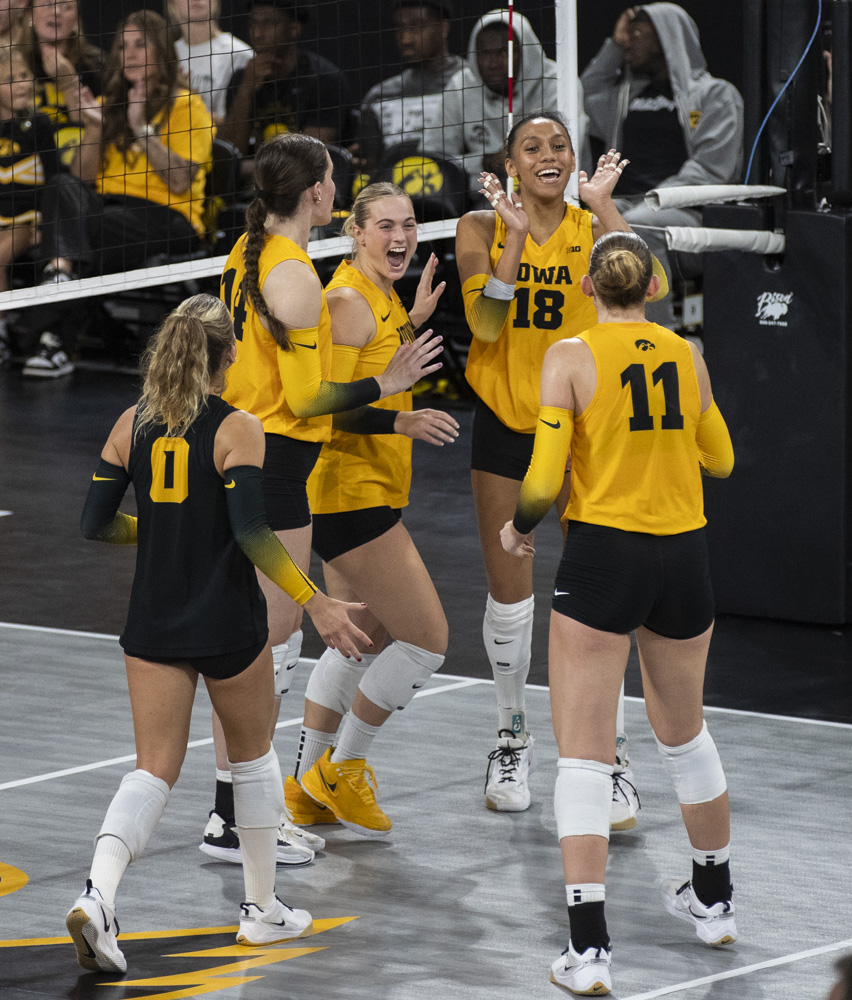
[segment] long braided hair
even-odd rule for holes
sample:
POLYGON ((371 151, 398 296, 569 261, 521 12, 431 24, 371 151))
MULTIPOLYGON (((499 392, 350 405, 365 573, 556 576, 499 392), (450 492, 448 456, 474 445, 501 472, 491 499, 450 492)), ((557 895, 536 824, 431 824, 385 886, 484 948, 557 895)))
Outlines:
POLYGON ((266 223, 269 213, 285 219, 295 214, 305 190, 324 180, 328 165, 328 156, 325 145, 318 139, 300 133, 288 133, 271 138, 260 147, 254 160, 255 178, 258 190, 246 213, 246 240, 243 253, 245 266, 244 288, 249 302, 257 313, 264 318, 271 334, 283 349, 290 349, 286 326, 275 317, 264 299, 259 286, 259 259, 267 239, 266 223))

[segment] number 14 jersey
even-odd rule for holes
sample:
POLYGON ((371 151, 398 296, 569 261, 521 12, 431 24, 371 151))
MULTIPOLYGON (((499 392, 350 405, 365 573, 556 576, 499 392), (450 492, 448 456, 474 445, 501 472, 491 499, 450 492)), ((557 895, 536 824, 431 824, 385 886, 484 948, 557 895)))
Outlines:
POLYGON ((575 414, 571 453, 571 496, 563 518, 656 535, 667 535, 698 529, 706 523, 696 433, 701 411, 700 392, 690 345, 675 333, 653 323, 599 323, 579 336, 593 353, 597 371, 597 388, 592 401, 580 415, 575 414))
MULTIPOLYGON (((554 342, 576 336, 597 322, 593 303, 580 290, 580 279, 587 273, 593 238, 590 213, 566 203, 563 221, 545 244, 539 245, 528 234, 520 264, 514 298, 504 327, 496 343, 486 343, 472 339, 466 371, 467 380, 476 393, 507 427, 521 433, 534 433, 540 402, 540 376, 545 353, 554 342)), ((495 212, 495 231, 490 253, 492 271, 500 259, 506 234, 505 225, 495 212)))

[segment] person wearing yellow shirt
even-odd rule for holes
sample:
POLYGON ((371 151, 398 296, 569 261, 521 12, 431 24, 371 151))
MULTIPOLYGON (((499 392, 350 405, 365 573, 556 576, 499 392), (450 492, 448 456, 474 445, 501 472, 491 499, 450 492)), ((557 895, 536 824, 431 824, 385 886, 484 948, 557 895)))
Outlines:
MULTIPOLYGON (((304 717, 294 775, 285 782, 285 797, 294 823, 309 825, 337 820, 364 836, 379 837, 390 833, 391 820, 379 806, 366 759, 375 736, 394 712, 403 709, 443 662, 448 640, 447 622, 430 575, 402 521, 411 483, 412 437, 440 446, 455 441, 459 426, 450 415, 433 409, 413 410, 410 390, 334 418, 331 440, 325 444, 308 484, 313 520, 313 550, 322 558, 326 584, 337 595, 367 603, 358 620, 378 651, 364 650, 359 663, 328 648, 314 667, 306 689, 304 717)), ((431 287, 438 258, 431 255, 424 269, 410 315, 394 289, 394 282, 405 274, 417 246, 417 224, 410 198, 395 184, 379 183, 366 186, 358 195, 343 230, 353 241, 351 259, 342 261, 326 290, 332 325, 332 370, 335 381, 350 382, 382 372, 401 344, 413 342, 416 329, 429 319, 445 286, 431 287)))
MULTIPOLYGON (((331 321, 324 289, 307 252, 310 228, 330 223, 335 192, 330 155, 320 139, 293 132, 268 139, 255 155, 256 195, 246 212, 246 232, 232 248, 221 278, 220 293, 233 315, 238 355, 224 397, 227 402, 260 418, 267 437, 263 487, 268 523, 303 571, 308 572, 313 525, 306 483, 325 443, 331 440, 333 414, 361 407, 407 390, 419 378, 442 367, 432 360, 441 352, 440 337, 432 338, 432 330, 397 346, 382 365, 354 381, 337 381, 333 367, 331 321)), ((278 700, 286 693, 301 651, 301 608, 261 575, 260 582, 267 600, 278 700)), ((216 803, 199 849, 224 861, 240 862, 239 841, 231 823, 232 800, 223 742, 214 717, 217 763, 216 803)), ((280 864, 305 864, 324 841, 284 823, 279 851, 280 864)))
MULTIPOLYGON (((47 262, 42 283, 62 282, 74 276, 78 270, 91 275, 140 268, 153 254, 189 254, 199 249, 204 230, 201 218, 207 172, 211 161, 214 126, 201 97, 178 86, 178 61, 164 19, 154 11, 144 10, 129 15, 120 25, 104 69, 102 97, 98 100, 82 87, 80 114, 86 125, 79 145, 75 148, 69 174, 60 174, 44 191, 41 207, 42 219, 40 257, 47 262)), ((56 335, 44 333, 41 352, 48 361, 56 335)))
POLYGON ((659 288, 648 246, 634 233, 610 232, 596 242, 580 289, 594 303, 598 324, 549 348, 544 360, 533 454, 513 519, 504 525, 500 538, 507 555, 532 561, 534 529, 559 494, 570 456, 570 499, 563 516, 569 528, 552 598, 549 655, 551 705, 559 755, 554 804, 563 861, 570 926, 569 945, 551 967, 551 980, 579 994, 602 995, 611 992, 611 951, 604 910, 614 748, 610 737, 614 724, 633 631, 638 644, 646 707, 660 753, 676 791, 692 849, 692 878, 665 880, 660 886, 663 904, 672 915, 692 924, 700 942, 716 947, 733 943, 737 936, 729 866, 730 836, 728 792, 720 757, 702 716, 703 681, 714 616, 704 524, 702 473, 724 479, 732 472, 734 457, 728 429, 713 399, 707 368, 696 346, 645 318, 645 304, 659 288))
MULTIPOLYGON (((505 164, 517 190, 508 197, 493 174, 482 174, 482 193, 491 201, 494 211, 472 211, 459 220, 456 253, 467 318, 473 336, 465 376, 478 397, 473 423, 471 479, 489 591, 482 635, 493 672, 498 706, 497 747, 490 755, 484 796, 487 808, 507 812, 523 811, 531 805, 528 777, 535 765, 534 741, 527 728, 524 693, 530 663, 534 607, 532 568, 507 557, 499 543, 499 529, 513 512, 531 455, 539 401, 539 380, 544 353, 553 342, 578 334, 594 322, 594 310, 580 289, 594 238, 607 231, 629 229, 612 201, 612 192, 627 163, 614 149, 601 157, 593 177, 579 173, 579 195, 591 212, 566 203, 564 193, 576 163, 570 136, 559 113, 539 112, 520 117, 507 137, 505 164)), ((620 714, 617 733, 619 765, 613 779, 612 829, 625 830, 634 827, 639 803, 628 764, 623 718, 620 714)), ((556 509, 561 515, 566 497, 560 496, 556 509)))

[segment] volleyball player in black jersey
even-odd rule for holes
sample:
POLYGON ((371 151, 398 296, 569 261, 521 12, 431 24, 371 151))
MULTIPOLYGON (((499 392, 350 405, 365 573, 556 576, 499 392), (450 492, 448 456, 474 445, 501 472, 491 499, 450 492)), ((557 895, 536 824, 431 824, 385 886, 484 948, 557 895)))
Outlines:
POLYGON ((83 512, 82 527, 85 537, 118 544, 137 544, 137 564, 126 627, 120 639, 125 655, 137 753, 137 769, 125 776, 100 828, 87 887, 65 919, 82 967, 94 971, 125 972, 127 963, 116 942, 115 891, 128 864, 140 856, 164 809, 185 757, 193 701, 200 672, 223 725, 233 779, 236 819, 243 849, 245 901, 241 906, 238 944, 261 946, 301 936, 313 928, 310 913, 285 906, 275 895, 276 840, 285 805, 279 764, 269 738, 273 709, 273 675, 264 598, 259 589, 254 565, 307 609, 323 639, 348 655, 369 639, 349 621, 347 610, 359 607, 330 600, 299 570, 266 523, 261 485, 265 440, 260 420, 222 401, 226 370, 235 360, 234 332, 226 305, 211 296, 197 295, 184 302, 168 317, 143 358, 145 380, 140 403, 120 416, 104 447, 83 512), (117 510, 131 481, 137 498, 138 520, 117 510))

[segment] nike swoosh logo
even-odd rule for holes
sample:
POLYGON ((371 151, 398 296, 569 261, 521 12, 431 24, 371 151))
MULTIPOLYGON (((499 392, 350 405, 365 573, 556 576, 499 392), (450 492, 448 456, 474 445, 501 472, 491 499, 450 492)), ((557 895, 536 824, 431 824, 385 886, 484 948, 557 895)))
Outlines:
POLYGON ((412 689, 417 689, 422 688, 425 684, 425 682, 424 682, 417 684, 417 683, 412 685, 412 689))
POLYGON ((560 429, 561 423, 558 419, 555 423, 547 421, 540 417, 540 422, 544 423, 545 425, 553 428, 554 429, 560 429))
POLYGON ((554 596, 566 596, 570 594, 570 592, 564 591, 555 590, 554 592, 554 596))
POLYGON ((96 958, 95 953, 90 944, 85 938, 83 938, 86 948, 87 953, 87 957, 94 959, 96 958))
POLYGON ((317 343, 315 342, 312 344, 304 344, 296 342, 290 341, 297 347, 302 347, 308 349, 313 350, 317 349, 317 343))
POLYGON ((495 638, 494 643, 497 644, 501 644, 499 645, 511 643, 514 640, 496 640, 495 638))
POLYGON ((323 773, 321 768, 319 768, 319 772, 321 779, 323 783, 330 792, 334 793, 337 786, 337 782, 333 783, 329 783, 326 779, 323 773))
POLYGON ((117 481, 111 477, 100 477, 96 475, 93 475, 93 481, 117 481))
POLYGON ((503 249, 505 248, 505 244, 501 242, 498 242, 497 246, 499 249, 503 249))
POLYGON ((108 933, 110 929, 110 925, 105 912, 101 907, 101 913, 103 918, 104 926, 104 930, 108 933))
POLYGON ((382 323, 386 322, 389 318, 391 314, 390 312, 385 316, 381 317, 381 321, 382 323))
POLYGON ((225 483, 225 488, 231 489, 235 487, 236 483, 232 480, 231 482, 227 483, 225 483))
POLYGON ((294 663, 286 666, 286 670, 289 671, 294 669, 298 665, 294 663))

